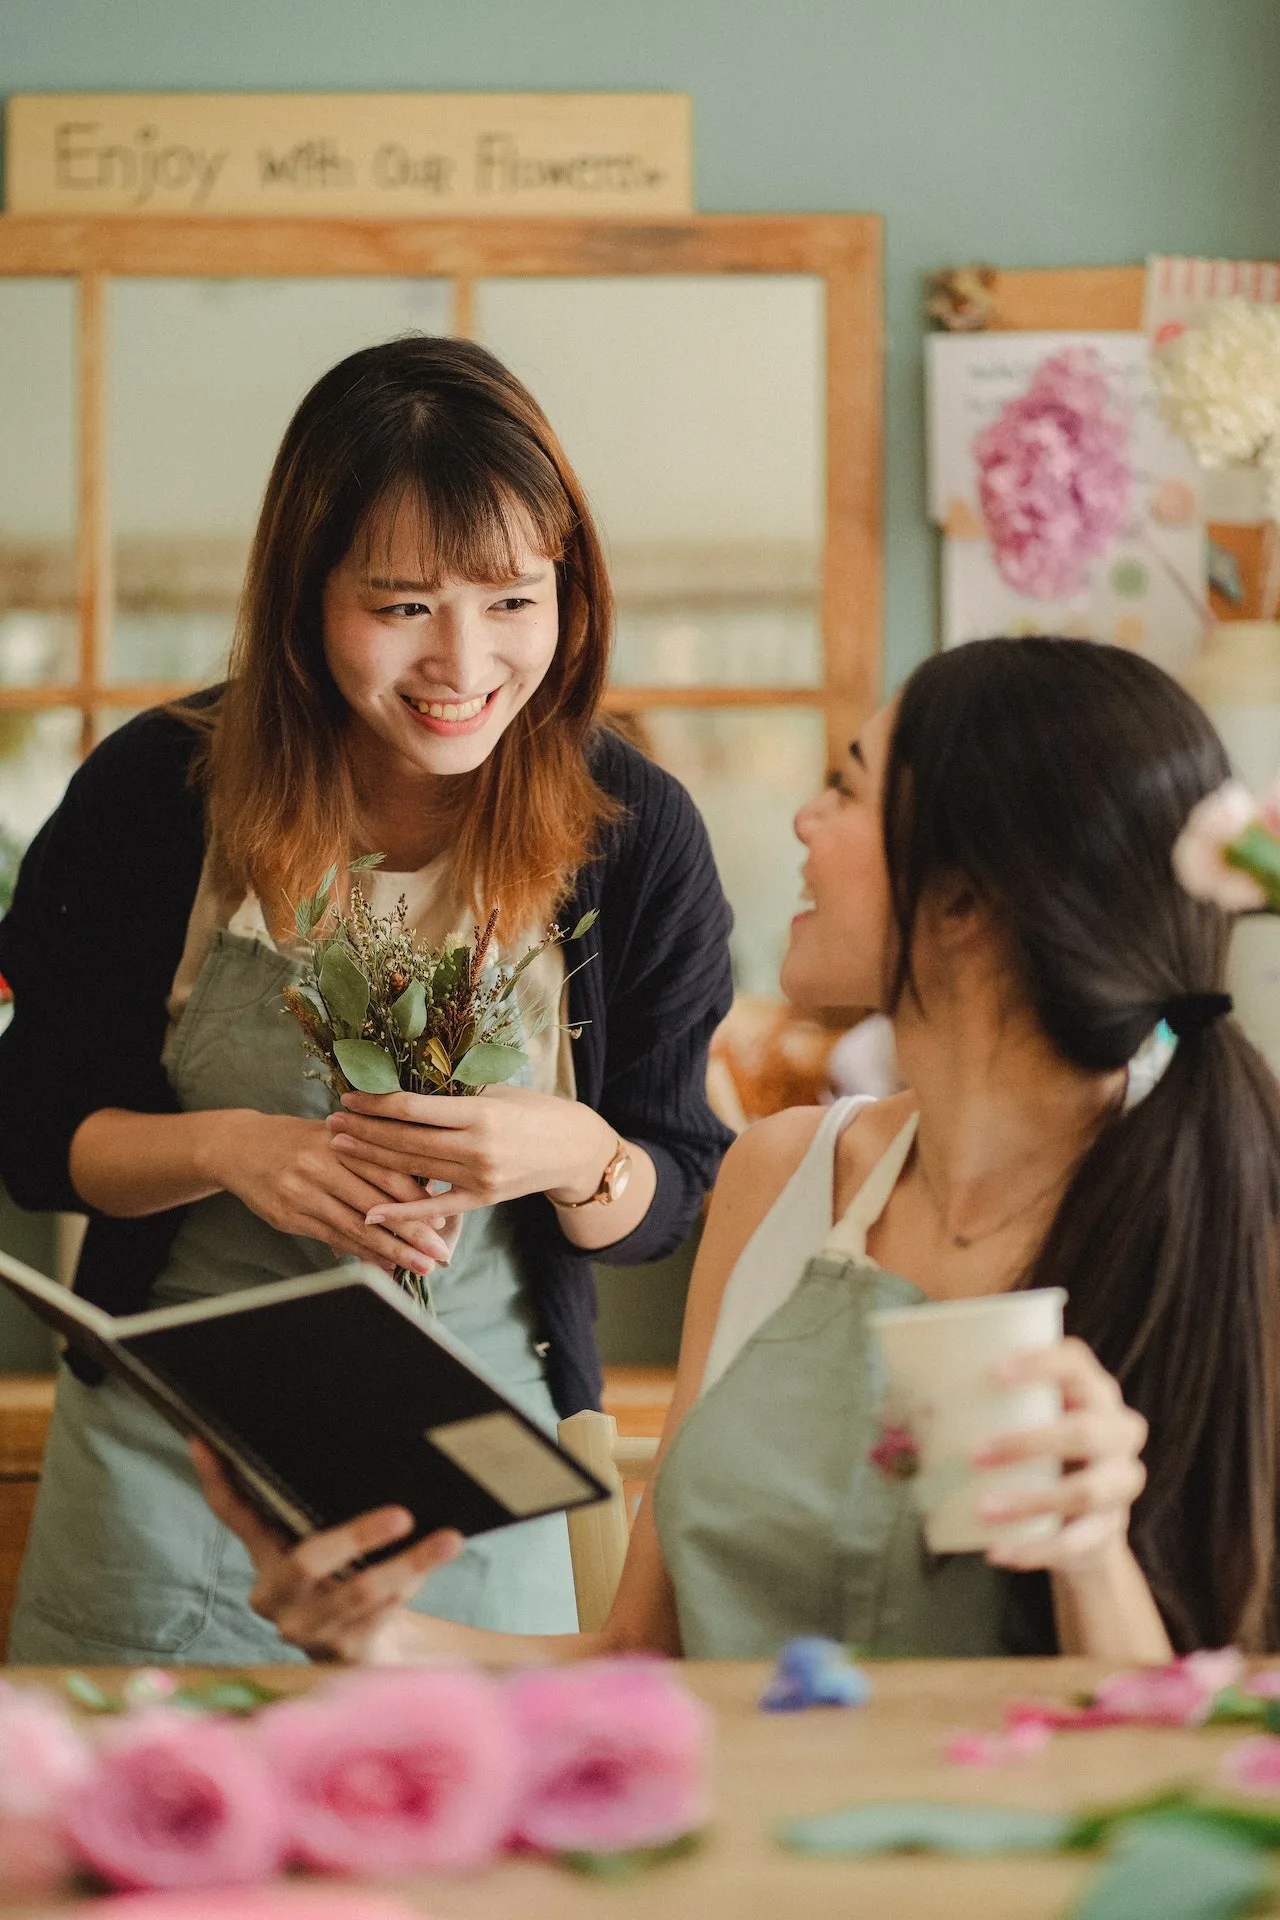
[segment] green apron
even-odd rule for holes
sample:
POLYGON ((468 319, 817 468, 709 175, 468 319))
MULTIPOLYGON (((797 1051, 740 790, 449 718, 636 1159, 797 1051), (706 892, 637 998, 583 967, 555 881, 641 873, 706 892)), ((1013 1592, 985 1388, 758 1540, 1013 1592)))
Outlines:
MULTIPOLYGON (((247 1663, 302 1659, 248 1604, 254 1575, 247 1554, 203 1502, 183 1441, 142 1400, 113 1378, 89 1388, 63 1367, 11 1633, 9 1657, 14 1663, 137 1662, 247 1663)), ((183 1111, 241 1108, 322 1119, 332 1103, 281 1000, 281 989, 301 975, 300 965, 259 942, 218 929, 165 1056, 166 1069, 183 1111)), ((466 1342, 530 1416, 554 1432, 555 1418, 510 1207, 500 1206, 468 1215, 452 1264, 432 1277, 440 1320, 466 1342)), ((425 1584, 412 1604, 422 1612, 505 1631, 567 1632, 577 1627, 565 1521, 558 1514, 480 1537, 425 1584)), ((338 1264, 332 1249, 318 1241, 279 1233, 230 1194, 220 1193, 188 1208, 151 1298, 154 1306, 217 1295, 338 1264)))
POLYGON ((684 1655, 693 1659, 770 1659, 791 1636, 820 1634, 879 1656, 992 1656, 1014 1651, 1007 1584, 980 1554, 933 1556, 926 1548, 909 1481, 887 1476, 868 1457, 879 1437, 885 1385, 879 1345, 867 1318, 874 1309, 915 1306, 926 1298, 917 1287, 863 1255, 820 1252, 809 1260, 794 1291, 759 1325, 682 1421, 653 1488, 655 1523, 674 1590, 684 1655))

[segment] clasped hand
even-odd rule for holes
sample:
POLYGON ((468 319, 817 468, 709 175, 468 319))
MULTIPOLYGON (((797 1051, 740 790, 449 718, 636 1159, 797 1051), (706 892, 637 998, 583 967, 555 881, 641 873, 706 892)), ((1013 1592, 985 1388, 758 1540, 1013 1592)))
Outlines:
POLYGON ((437 1224, 444 1215, 456 1216, 535 1192, 568 1202, 591 1197, 616 1142, 615 1133, 593 1110, 580 1103, 518 1087, 495 1086, 478 1098, 399 1094, 343 1096, 342 1109, 327 1121, 335 1152, 352 1172, 369 1182, 384 1182, 391 1177, 410 1182, 416 1197, 411 1201, 380 1201, 368 1218, 397 1232, 414 1223, 437 1224), (427 1181, 450 1187, 446 1196, 423 1197, 420 1186, 427 1181))
POLYGON ((420 1208, 401 1209, 407 1216, 390 1227, 368 1217, 384 1205, 423 1199, 420 1185, 406 1173, 384 1167, 359 1169, 345 1163, 334 1149, 324 1121, 247 1112, 226 1115, 230 1129, 219 1157, 219 1183, 280 1232, 320 1240, 340 1253, 353 1254, 390 1272, 399 1266, 424 1275, 450 1259, 461 1222, 446 1216, 437 1200, 426 1219, 420 1208))

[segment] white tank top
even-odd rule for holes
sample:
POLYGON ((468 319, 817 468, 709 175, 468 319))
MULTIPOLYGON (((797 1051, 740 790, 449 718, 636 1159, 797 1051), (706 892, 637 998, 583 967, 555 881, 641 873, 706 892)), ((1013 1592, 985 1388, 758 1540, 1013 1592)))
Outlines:
POLYGON ((798 1166, 740 1254, 726 1284, 700 1390, 704 1394, 716 1384, 748 1341, 796 1290, 809 1260, 821 1252, 834 1258, 867 1261, 866 1236, 886 1206, 913 1145, 918 1116, 912 1115, 854 1196, 844 1215, 834 1223, 835 1161, 839 1136, 860 1110, 873 1102, 869 1096, 854 1096, 835 1101, 826 1112, 798 1166))

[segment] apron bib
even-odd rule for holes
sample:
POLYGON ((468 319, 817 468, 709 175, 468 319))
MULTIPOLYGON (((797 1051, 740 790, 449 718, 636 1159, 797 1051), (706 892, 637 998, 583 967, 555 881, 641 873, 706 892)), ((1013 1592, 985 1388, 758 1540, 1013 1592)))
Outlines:
MULTIPOLYGON (((11 1633, 9 1660, 35 1664, 177 1661, 241 1664, 303 1659, 248 1605, 254 1574, 246 1551, 206 1507, 181 1438, 122 1382, 87 1387, 63 1366, 11 1633)), ((164 1058, 183 1112, 232 1108, 323 1119, 332 1101, 279 995, 303 967, 263 943, 218 928, 164 1058)), ((536 1348, 535 1324, 510 1208, 501 1205, 468 1216, 452 1264, 431 1277, 441 1321, 467 1343, 529 1415, 554 1432, 556 1415, 536 1348)), ((574 1632, 577 1623, 564 1517, 555 1514, 470 1541, 460 1559, 430 1578, 413 1603, 417 1610, 501 1631, 574 1632)), ((150 1302, 156 1306, 212 1296, 343 1264, 325 1243, 277 1232, 229 1193, 219 1193, 188 1208, 150 1302)))

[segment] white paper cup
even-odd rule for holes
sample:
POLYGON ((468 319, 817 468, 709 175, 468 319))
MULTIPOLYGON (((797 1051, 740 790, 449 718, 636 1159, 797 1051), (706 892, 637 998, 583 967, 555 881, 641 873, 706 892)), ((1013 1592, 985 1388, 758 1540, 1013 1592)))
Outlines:
POLYGON ((977 1507, 986 1499, 1050 1488, 1062 1474, 1060 1461, 1038 1459, 997 1468, 974 1469, 971 1454, 997 1436, 1050 1423, 1062 1415, 1062 1396, 1057 1385, 1036 1382, 1003 1389, 991 1384, 991 1368, 1005 1358, 1056 1344, 1062 1337, 1065 1293, 1055 1287, 874 1312, 868 1317, 881 1342, 888 1375, 887 1421, 909 1426, 920 1453, 919 1497, 927 1546, 936 1553, 983 1551, 995 1545, 1052 1537, 1061 1524, 1052 1514, 996 1528, 980 1520, 977 1507))

